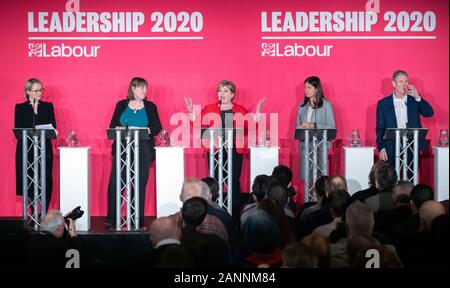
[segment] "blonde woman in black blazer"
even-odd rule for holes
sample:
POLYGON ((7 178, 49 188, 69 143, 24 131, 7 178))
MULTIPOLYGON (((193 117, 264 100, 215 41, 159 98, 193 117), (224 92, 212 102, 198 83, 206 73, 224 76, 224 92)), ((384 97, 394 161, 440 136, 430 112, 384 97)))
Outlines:
MULTIPOLYGON (((56 122, 54 112, 53 103, 41 101, 43 89, 43 85, 41 81, 32 77, 25 83, 24 94, 26 101, 15 105, 15 119, 14 128, 32 128, 37 125, 50 124, 56 129, 56 122)), ((51 198, 53 185, 52 176, 53 154, 51 142, 50 140, 46 140, 46 207, 48 209, 51 198)), ((23 184, 22 161, 22 141, 18 140, 16 147, 16 195, 23 195, 23 184)), ((28 197, 32 198, 34 194, 33 185, 31 185, 28 191, 28 197)), ((28 154, 29 160, 32 162, 33 152, 31 149, 28 154)), ((33 177, 32 171, 29 176, 33 177)))

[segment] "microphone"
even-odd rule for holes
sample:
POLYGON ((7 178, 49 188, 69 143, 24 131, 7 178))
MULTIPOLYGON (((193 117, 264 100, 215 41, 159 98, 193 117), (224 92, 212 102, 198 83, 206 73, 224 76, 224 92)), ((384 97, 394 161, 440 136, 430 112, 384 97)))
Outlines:
POLYGON ((36 116, 38 112, 37 105, 39 104, 38 101, 40 101, 34 98, 31 103, 32 105, 33 111, 32 115, 33 113, 33 121, 32 125, 33 130, 35 130, 36 122, 36 116))

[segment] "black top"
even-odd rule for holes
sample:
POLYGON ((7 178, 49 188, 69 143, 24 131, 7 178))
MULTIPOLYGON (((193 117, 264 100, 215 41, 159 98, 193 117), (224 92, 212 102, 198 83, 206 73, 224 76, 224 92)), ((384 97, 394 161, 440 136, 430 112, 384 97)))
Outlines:
MULTIPOLYGON (((234 125, 232 109, 227 109, 229 110, 221 110, 220 112, 221 122, 222 134, 222 138, 225 139, 225 130, 223 129, 227 128, 226 125, 226 120, 229 116, 231 119, 231 123, 234 129, 234 125)), ((236 136, 236 131, 233 131, 233 137, 235 140, 236 136)))
MULTIPOLYGON (((32 106, 28 100, 24 102, 15 105, 15 115, 14 128, 33 128, 35 125, 52 124, 56 130, 56 122, 54 112, 53 103, 41 101, 38 107, 38 115, 34 114, 32 106)), ((23 189, 22 160, 22 140, 17 141, 16 150, 16 195, 23 195, 23 189)), ((50 139, 46 139, 46 179, 47 185, 46 194, 49 200, 52 192, 52 162, 53 156, 52 147, 50 139)), ((30 150, 28 154, 29 161, 32 161, 33 157, 33 150, 30 150)), ((29 176, 33 178, 33 174, 29 172, 29 176)), ((34 188, 31 185, 29 191, 34 188)))
POLYGON ((38 114, 34 115, 32 106, 28 100, 20 104, 16 104, 15 109, 15 119, 14 128, 33 128, 33 124, 37 125, 48 124, 52 124, 56 130, 56 120, 55 120, 53 104, 48 102, 41 101, 38 106, 38 114))

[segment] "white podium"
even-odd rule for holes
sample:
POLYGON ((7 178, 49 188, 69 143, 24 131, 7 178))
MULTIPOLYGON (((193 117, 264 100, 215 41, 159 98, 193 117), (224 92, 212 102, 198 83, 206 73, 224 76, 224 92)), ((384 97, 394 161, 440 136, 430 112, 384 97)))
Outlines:
POLYGON ((442 201, 449 199, 449 147, 434 147, 434 181, 435 201, 442 201))
POLYGON ((254 180, 256 176, 263 174, 270 176, 272 174, 274 167, 278 166, 279 156, 279 147, 263 147, 251 146, 250 149, 250 190, 254 180))
POLYGON ((358 191, 369 188, 369 179, 368 177, 371 169, 374 163, 374 153, 375 147, 369 147, 344 147, 344 151, 345 165, 344 175, 347 181, 348 191, 350 195, 351 195, 358 191))
POLYGON ((60 153, 60 209, 63 215, 69 212, 78 206, 80 206, 84 213, 82 217, 76 220, 76 227, 77 231, 88 231, 90 228, 89 193, 89 155, 90 147, 59 147, 60 153))
POLYGON ((180 211, 182 204, 180 199, 180 195, 184 178, 184 147, 155 147, 156 153, 156 200, 157 218, 165 216, 168 216, 180 211))

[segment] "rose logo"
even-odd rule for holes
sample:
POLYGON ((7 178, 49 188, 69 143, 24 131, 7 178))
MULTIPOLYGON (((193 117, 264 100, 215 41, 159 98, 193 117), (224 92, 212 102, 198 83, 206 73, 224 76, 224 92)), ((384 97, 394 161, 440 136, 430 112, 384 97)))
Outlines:
POLYGON ((275 56, 275 43, 262 43, 262 56, 275 56))
POLYGON ((35 43, 29 43, 28 46, 29 50, 28 52, 28 56, 31 57, 35 56, 36 57, 42 57, 42 50, 43 46, 42 43, 38 43, 34 44, 35 43))

